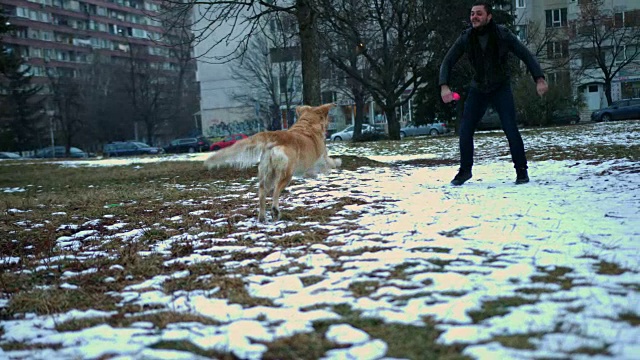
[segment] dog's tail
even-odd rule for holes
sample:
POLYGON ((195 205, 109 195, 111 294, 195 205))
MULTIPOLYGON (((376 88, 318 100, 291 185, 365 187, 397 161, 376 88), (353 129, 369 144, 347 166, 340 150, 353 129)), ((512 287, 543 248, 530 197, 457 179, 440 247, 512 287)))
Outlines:
POLYGON ((239 168, 248 168, 258 163, 263 152, 273 146, 267 137, 264 133, 260 133, 245 139, 241 140, 229 147, 217 151, 210 155, 204 162, 205 166, 210 169, 225 166, 229 166, 239 168))

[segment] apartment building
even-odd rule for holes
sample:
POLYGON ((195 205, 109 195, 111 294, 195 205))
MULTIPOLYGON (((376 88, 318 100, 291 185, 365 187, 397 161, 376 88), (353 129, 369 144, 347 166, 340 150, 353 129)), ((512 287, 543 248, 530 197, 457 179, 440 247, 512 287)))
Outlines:
MULTIPOLYGON (((592 48, 585 39, 593 29, 586 29, 587 33, 581 32, 579 21, 582 6, 594 0, 514 0, 516 20, 516 30, 521 39, 527 42, 531 49, 539 51, 538 57, 551 85, 563 82, 570 82, 574 95, 582 95, 586 105, 585 113, 607 105, 603 72, 588 58, 594 57, 592 48)), ((601 31, 606 32, 611 39, 602 43, 603 50, 601 55, 613 69, 628 56, 635 54, 640 43, 640 39, 636 38, 637 42, 631 39, 624 40, 618 35, 606 29, 610 27, 624 29, 640 28, 640 0, 606 0, 600 2, 600 14, 607 16, 608 20, 603 22, 601 31), (620 46, 625 46, 622 52, 620 46)), ((640 57, 621 69, 612 80, 611 85, 612 100, 640 97, 640 57)), ((628 30, 626 34, 634 33, 638 30, 628 30)))
POLYGON ((30 64, 35 83, 46 83, 46 68, 55 68, 58 75, 65 76, 75 76, 77 69, 91 62, 94 55, 99 54, 110 58, 115 62, 127 60, 134 49, 156 68, 170 71, 177 69, 177 61, 170 53, 169 49, 161 44, 164 40, 162 24, 153 16, 159 14, 161 1, 156 0, 0 0, 0 7, 15 29, 14 36, 4 36, 4 41, 9 50, 19 53, 30 64))
MULTIPOLYGON (((166 143, 176 136, 190 132, 195 133, 199 131, 197 105, 189 98, 197 96, 191 89, 195 87, 195 62, 188 59, 192 56, 192 49, 183 43, 184 36, 180 29, 168 29, 161 19, 167 10, 161 7, 162 0, 0 0, 0 9, 12 27, 12 33, 3 35, 4 50, 20 55, 30 67, 32 83, 42 85, 39 96, 53 100, 55 78, 74 78, 81 74, 80 70, 94 64, 112 64, 129 69, 150 74, 149 81, 141 86, 134 84, 136 94, 130 98, 145 99, 136 103, 132 100, 128 107, 122 109, 120 125, 113 127, 113 134, 105 135, 123 139, 132 138, 155 143, 166 143), (171 109, 171 116, 162 117, 157 115, 161 106, 152 97, 181 96, 180 100, 170 102, 177 105, 171 109), (180 89, 181 94, 171 94, 165 87, 152 85, 171 81, 175 89, 180 89)), ((62 131, 64 125, 52 120, 56 115, 56 104, 48 100, 43 103, 49 120, 50 137, 54 139, 54 133, 62 131)), ((80 134, 75 138, 89 146, 97 146, 90 132, 100 131, 94 127, 89 132, 80 134)), ((116 74, 123 82, 134 81, 130 75, 116 74)))

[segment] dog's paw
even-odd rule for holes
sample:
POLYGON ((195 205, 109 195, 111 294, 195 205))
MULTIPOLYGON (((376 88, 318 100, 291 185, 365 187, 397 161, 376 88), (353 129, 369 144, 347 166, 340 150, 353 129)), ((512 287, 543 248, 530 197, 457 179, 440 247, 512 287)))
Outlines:
POLYGON ((332 159, 334 162, 334 166, 335 168, 340 167, 341 167, 342 163, 341 159, 334 159, 336 158, 332 159))
POLYGON ((311 169, 306 172, 305 172, 303 176, 306 178, 310 178, 313 179, 317 177, 318 175, 318 171, 315 169, 311 169))
POLYGON ((273 221, 279 221, 281 216, 280 210, 276 207, 274 206, 271 208, 273 221))

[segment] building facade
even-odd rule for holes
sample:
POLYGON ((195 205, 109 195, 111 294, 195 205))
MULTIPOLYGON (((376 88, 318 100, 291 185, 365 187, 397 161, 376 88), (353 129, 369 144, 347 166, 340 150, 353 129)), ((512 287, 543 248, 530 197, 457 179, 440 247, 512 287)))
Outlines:
MULTIPOLYGON (((222 23, 212 34, 196 33, 199 38, 194 47, 194 54, 197 62, 196 79, 199 85, 200 93, 200 114, 202 134, 209 137, 220 136, 230 133, 250 133, 252 129, 246 129, 247 119, 256 117, 255 108, 242 103, 233 95, 243 90, 242 84, 233 78, 232 64, 222 59, 236 50, 239 45, 239 42, 219 43, 220 39, 233 30, 232 24, 222 23)), ((196 21, 209 10, 203 5, 198 5, 194 13, 196 21)), ((207 27, 205 23, 196 22, 196 29, 207 27)))
POLYGON ((15 29, 15 35, 4 39, 7 47, 19 53, 31 67, 36 83, 46 80, 46 67, 55 67, 60 74, 74 76, 78 68, 91 62, 94 54, 99 54, 115 59, 127 59, 133 47, 144 51, 146 59, 161 69, 176 70, 177 62, 171 55, 169 50, 161 44, 164 31, 161 23, 152 16, 160 11, 160 1, 149 0, 0 0, 0 5, 15 29))
POLYGON ((613 101, 621 99, 640 97, 640 58, 639 54, 640 38, 630 34, 640 35, 640 0, 514 0, 517 34, 533 51, 538 50, 540 62, 551 85, 566 82, 570 84, 574 95, 582 97, 586 107, 585 114, 608 105, 605 90, 604 74, 592 60, 595 54, 591 39, 596 31, 605 38, 598 46, 597 52, 609 69, 616 73, 611 82, 611 96, 613 101), (600 19, 597 27, 585 28, 580 16, 584 7, 597 3, 597 10, 592 10, 600 19), (621 66, 627 57, 636 59, 621 66))
MULTIPOLYGON (((42 85, 39 96, 53 98, 53 78, 78 78, 82 69, 95 64, 113 64, 117 68, 130 69, 130 74, 134 74, 134 62, 136 71, 145 71, 153 77, 147 84, 180 81, 181 94, 174 94, 157 86, 153 91, 160 93, 159 97, 180 96, 183 109, 171 111, 178 115, 170 119, 157 117, 157 125, 151 134, 140 119, 147 115, 139 115, 143 110, 135 109, 123 115, 126 128, 108 136, 133 138, 163 143, 198 125, 194 123, 192 115, 196 110, 186 95, 195 82, 195 62, 189 60, 192 56, 191 49, 183 44, 182 31, 168 29, 162 20, 166 10, 161 7, 161 0, 0 0, 0 7, 12 27, 10 36, 5 35, 3 39, 5 50, 20 55, 30 68, 32 83, 42 85)), ((147 91, 137 87, 132 75, 128 76, 116 75, 121 80, 130 79, 133 93, 147 91)), ((50 100, 44 103, 48 113, 55 113, 54 106, 50 100)))

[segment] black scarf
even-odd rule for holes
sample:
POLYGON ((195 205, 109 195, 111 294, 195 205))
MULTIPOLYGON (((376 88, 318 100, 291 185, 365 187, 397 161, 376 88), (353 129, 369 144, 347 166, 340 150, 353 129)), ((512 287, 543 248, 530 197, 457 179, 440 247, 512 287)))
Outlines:
POLYGON ((490 20, 487 24, 479 28, 472 29, 470 36, 471 61, 476 72, 476 82, 482 87, 490 82, 487 76, 487 70, 499 68, 500 64, 498 44, 498 31, 497 26, 493 20, 490 20), (483 52, 479 37, 486 34, 489 36, 485 50, 483 52))

